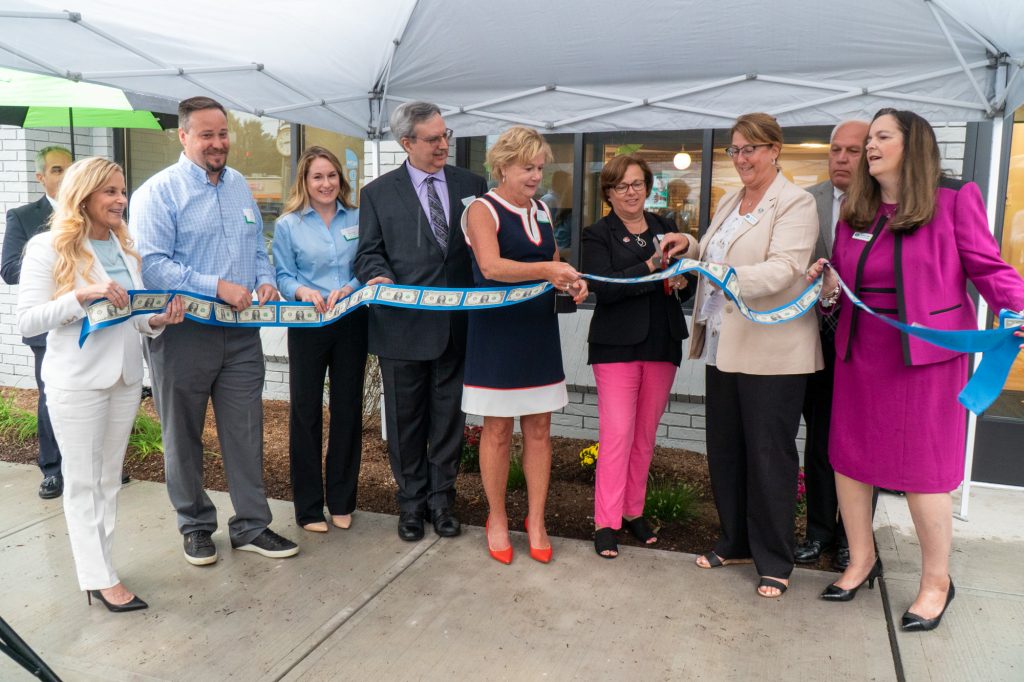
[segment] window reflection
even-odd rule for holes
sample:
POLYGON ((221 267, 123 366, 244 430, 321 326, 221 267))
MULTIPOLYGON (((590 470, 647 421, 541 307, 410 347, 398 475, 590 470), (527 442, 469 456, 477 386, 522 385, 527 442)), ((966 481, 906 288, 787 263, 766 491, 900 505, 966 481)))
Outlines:
MULTIPOLYGON (((1019 109, 1015 115, 1013 124, 1005 206, 1002 230, 1002 257, 1020 273, 1024 276, 1024 109, 1019 109)), ((1024 418, 1024 354, 1020 354, 1016 359, 1000 399, 985 414, 990 417, 995 416, 1012 417, 1018 419, 1024 418)))
POLYGON ((304 127, 304 149, 314 146, 321 146, 329 150, 337 156, 344 166, 345 175, 351 189, 348 199, 352 205, 358 206, 359 192, 365 180, 363 173, 363 139, 313 127, 304 127))

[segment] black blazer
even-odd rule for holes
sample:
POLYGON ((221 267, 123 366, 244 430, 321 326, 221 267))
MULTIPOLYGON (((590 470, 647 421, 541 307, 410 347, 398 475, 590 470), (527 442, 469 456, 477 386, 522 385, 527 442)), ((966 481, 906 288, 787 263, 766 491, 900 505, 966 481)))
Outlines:
MULTIPOLYGON (((444 170, 449 196, 449 235, 447 256, 438 246, 427 217, 414 190, 407 168, 404 162, 400 167, 376 179, 362 190, 359 211, 359 243, 354 265, 356 276, 362 283, 383 275, 397 284, 435 287, 468 288, 473 286, 469 252, 461 232, 460 222, 464 207, 463 198, 482 196, 488 189, 484 179, 463 169, 449 165, 444 170)), ((451 313, 402 309, 371 305, 369 315, 369 352, 390 359, 417 361, 433 360, 441 356, 451 338, 461 351, 465 348, 467 325, 466 312, 451 313)))
MULTIPOLYGON (((588 337, 590 343, 625 346, 638 344, 646 338, 650 324, 648 295, 664 295, 662 282, 626 285, 591 281, 588 285, 597 298, 588 337)), ((581 240, 583 273, 622 278, 643 276, 650 274, 643 251, 630 236, 625 226, 614 211, 584 230, 581 240)), ((680 302, 693 296, 694 282, 690 281, 688 286, 675 294, 672 305, 667 305, 669 329, 673 340, 678 341, 689 338, 680 302)), ((654 214, 645 212, 645 218, 648 226, 655 235, 677 231, 673 224, 654 214)))
MULTIPOLYGON (((6 224, 0 260, 0 275, 6 284, 15 285, 19 283, 22 259, 26 243, 35 235, 47 229, 47 221, 52 213, 51 205, 45 194, 39 200, 7 211, 6 224)), ((46 333, 31 337, 23 337, 23 341, 30 346, 45 346, 46 333)))

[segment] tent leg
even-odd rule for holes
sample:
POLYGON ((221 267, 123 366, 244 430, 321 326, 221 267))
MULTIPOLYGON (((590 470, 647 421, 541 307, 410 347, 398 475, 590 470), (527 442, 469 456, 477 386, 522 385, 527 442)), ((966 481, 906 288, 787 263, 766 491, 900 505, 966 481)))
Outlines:
POLYGON ((70 146, 70 148, 72 162, 76 161, 75 140, 73 118, 73 113, 72 108, 69 107, 68 113, 69 113, 70 146))
MULTIPOLYGON (((986 200, 989 228, 994 235, 997 229, 996 219, 999 196, 999 183, 1004 131, 1004 117, 998 114, 993 120, 989 176, 989 181, 986 194, 986 200)), ((953 515, 960 520, 967 521, 972 478, 973 463, 977 433, 977 415, 969 411, 967 425, 964 480, 961 490, 960 510, 953 515)), ((983 298, 979 300, 977 315, 978 328, 983 329, 988 326, 988 308, 983 298)), ((976 354, 971 360, 975 372, 981 356, 976 354)))
POLYGON ((371 171, 374 179, 380 176, 380 140, 376 136, 371 142, 371 171))

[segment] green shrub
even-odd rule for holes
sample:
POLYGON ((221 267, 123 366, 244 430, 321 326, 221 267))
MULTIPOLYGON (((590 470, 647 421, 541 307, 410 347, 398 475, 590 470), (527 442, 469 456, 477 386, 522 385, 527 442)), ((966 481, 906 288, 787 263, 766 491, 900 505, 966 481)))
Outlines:
POLYGON ((479 450, 482 427, 473 425, 465 425, 462 443, 460 462, 461 471, 468 472, 480 472, 479 457, 480 455, 479 450))
POLYGON ((142 412, 138 412, 132 431, 129 438, 129 447, 132 452, 132 458, 141 461, 153 454, 163 454, 162 432, 160 423, 142 412))
POLYGON ((12 438, 18 442, 24 442, 37 437, 38 433, 37 415, 14 405, 14 398, 10 396, 2 396, 0 400, 0 435, 12 438))
POLYGON ((688 521, 696 518, 699 495, 694 487, 686 483, 656 483, 648 488, 645 504, 644 514, 662 523, 677 521, 688 521))

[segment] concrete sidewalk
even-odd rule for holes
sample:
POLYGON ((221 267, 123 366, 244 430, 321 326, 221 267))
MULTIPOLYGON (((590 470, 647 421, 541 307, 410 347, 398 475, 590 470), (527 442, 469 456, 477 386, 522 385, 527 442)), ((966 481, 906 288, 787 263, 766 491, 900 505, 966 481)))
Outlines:
MULTIPOLYGON (((515 561, 507 567, 488 558, 482 528, 467 528, 461 537, 443 541, 430 532, 422 542, 410 545, 397 539, 394 517, 358 512, 351 530, 312 535, 295 528, 289 502, 272 502, 276 530, 301 542, 302 552, 294 559, 274 560, 230 550, 224 531, 214 535, 222 559, 212 567, 198 568, 186 564, 164 485, 133 481, 121 493, 114 561, 123 580, 151 604, 148 611, 113 615, 98 605, 88 607, 76 584, 60 502, 37 498, 38 472, 32 467, 0 463, 0 614, 64 680, 153 680, 540 679, 898 679, 900 660, 907 680, 1020 680, 1024 666, 1021 635, 1024 618, 1024 578, 1019 567, 1024 539, 1019 532, 996 539, 976 531, 987 517, 1021 519, 1024 494, 976 491, 971 529, 957 529, 953 569, 959 593, 948 618, 935 634, 890 637, 881 590, 862 590, 854 602, 838 605, 816 599, 833 575, 798 568, 788 593, 779 601, 757 597, 752 566, 699 570, 690 555, 626 547, 617 561, 599 560, 588 542, 553 538, 555 560, 548 566, 529 560, 524 533, 514 533, 515 561)), ((896 620, 913 597, 917 554, 899 514, 903 500, 883 497, 878 533, 896 620)), ((6 657, 0 657, 0 681, 32 679, 6 657)), ((226 494, 212 493, 225 525, 230 506, 226 494)))

